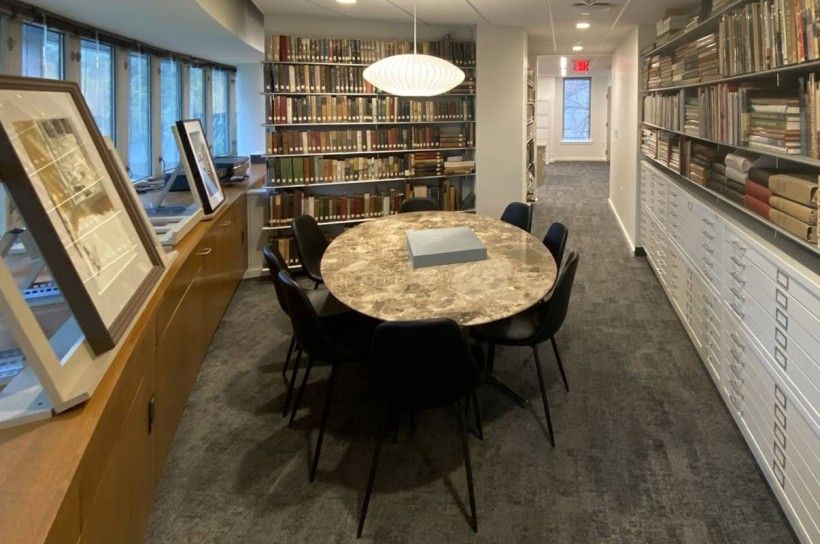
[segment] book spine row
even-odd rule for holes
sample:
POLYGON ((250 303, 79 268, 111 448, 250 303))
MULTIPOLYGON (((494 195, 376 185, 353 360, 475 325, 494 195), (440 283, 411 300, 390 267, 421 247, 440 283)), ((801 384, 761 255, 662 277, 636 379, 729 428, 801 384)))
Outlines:
POLYGON ((299 266, 300 264, 297 250, 295 244, 295 240, 293 236, 276 236, 268 238, 268 245, 277 248, 288 266, 299 266))
POLYGON ((473 100, 469 98, 455 98, 422 100, 393 97, 382 97, 308 96, 300 98, 273 96, 267 100, 267 123, 272 124, 326 123, 353 122, 363 123, 372 122, 423 122, 446 121, 470 121, 474 119, 473 100))
POLYGON ((405 194, 392 190, 386 195, 365 193, 357 195, 325 196, 317 195, 309 195, 299 190, 291 192, 279 192, 268 197, 268 226, 286 226, 296 217, 303 215, 310 215, 320 222, 351 221, 382 217, 398 213, 405 194))
MULTIPOLYGON (((285 157, 275 159, 269 162, 269 178, 274 184, 285 185, 320 183, 330 183, 411 177, 423 177, 440 175, 444 173, 445 158, 441 152, 421 152, 403 155, 374 157, 353 157, 337 159, 325 158, 317 156, 309 157, 285 157)), ((474 165, 473 161, 464 164, 474 165)))
POLYGON ((360 152, 390 150, 404 150, 442 148, 448 149, 473 147, 475 140, 475 125, 460 126, 386 128, 378 129, 356 130, 286 131, 267 133, 267 154, 272 155, 284 155, 293 154, 347 152, 353 153, 360 152))
MULTIPOLYGON (((363 78, 364 67, 339 65, 280 64, 266 66, 264 72, 264 92, 275 93, 345 93, 374 94, 378 91, 363 78)), ((469 75, 461 84, 452 90, 449 94, 475 94, 476 79, 469 75)))
MULTIPOLYGON (((372 63, 386 57, 401 54, 413 53, 413 42, 398 40, 368 40, 296 37, 281 35, 268 35, 266 39, 266 61, 291 62, 357 63, 372 63)), ((474 42, 458 42, 447 39, 436 41, 418 43, 418 53, 444 58, 459 66, 471 66, 475 64, 476 50, 474 42)))

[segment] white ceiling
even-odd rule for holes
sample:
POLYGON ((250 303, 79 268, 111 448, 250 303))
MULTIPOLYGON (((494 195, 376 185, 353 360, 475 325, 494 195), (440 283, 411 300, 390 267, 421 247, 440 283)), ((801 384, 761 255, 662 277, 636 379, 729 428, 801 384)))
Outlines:
MULTIPOLYGON (((611 53, 634 25, 655 24, 667 7, 678 7, 693 0, 586 0, 415 0, 419 21, 430 25, 469 26, 482 22, 493 24, 524 27, 529 37, 531 54, 568 54, 576 42, 584 44, 584 53, 591 55, 611 53), (574 28, 578 20, 588 20, 592 25, 589 30, 581 31, 574 28), (577 7, 585 2, 599 5, 577 7)), ((334 0, 252 0, 265 15, 310 16, 348 20, 391 22, 406 22, 411 19, 414 0, 360 0, 354 5, 343 5, 334 0)))

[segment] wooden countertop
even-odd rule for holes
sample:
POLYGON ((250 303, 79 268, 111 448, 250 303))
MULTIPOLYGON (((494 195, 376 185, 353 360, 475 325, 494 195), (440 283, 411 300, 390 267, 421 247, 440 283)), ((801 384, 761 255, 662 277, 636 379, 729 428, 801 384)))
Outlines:
POLYGON ((80 512, 68 516, 58 515, 68 495, 79 494, 78 473, 87 447, 99 424, 105 408, 118 386, 127 362, 145 333, 159 304, 179 269, 201 241, 214 221, 218 221, 224 212, 249 190, 260 185, 265 177, 265 165, 252 165, 250 177, 247 181, 225 188, 226 200, 212 221, 200 222, 175 248, 179 255, 170 266, 128 335, 106 374, 88 402, 44 421, 0 431, 0 542, 18 544, 47 542, 53 526, 57 521, 80 524, 80 512))

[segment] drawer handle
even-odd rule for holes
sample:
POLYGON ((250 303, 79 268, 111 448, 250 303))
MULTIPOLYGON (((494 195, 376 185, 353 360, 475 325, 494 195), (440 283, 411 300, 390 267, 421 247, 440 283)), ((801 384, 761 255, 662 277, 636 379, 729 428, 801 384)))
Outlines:
POLYGON ((714 240, 714 236, 709 233, 708 231, 704 230, 702 232, 705 237, 711 241, 714 240))
POLYGON ((743 368, 745 368, 745 364, 742 360, 738 354, 734 349, 735 348, 730 348, 730 353, 738 364, 743 368))
POLYGON ((708 253, 713 254, 714 252, 714 250, 704 243, 702 246, 708 253))
POLYGON ((714 308, 714 305, 706 295, 702 295, 702 298, 707 305, 708 306, 711 308, 714 308))
POLYGON ((736 256, 732 256, 731 259, 734 263, 736 265, 743 270, 745 270, 746 266, 746 265, 741 262, 736 256))
POLYGON ((738 366, 734 364, 730 364, 730 368, 731 368, 733 373, 737 379, 740 383, 745 385, 745 381, 741 374, 741 371, 736 367, 738 366))
POLYGON ((730 399, 735 409, 738 413, 739 415, 743 416, 744 414, 744 410, 743 410, 734 394, 730 393, 730 399))
POLYGON ((783 353, 778 346, 775 346, 775 358, 777 362, 783 369, 783 370, 787 371, 788 361, 787 357, 783 353))
POLYGON ((778 308, 776 311, 776 321, 784 330, 788 331, 788 327, 789 321, 788 316, 786 315, 778 308))
POLYGON ((233 221, 231 220, 226 220, 221 223, 221 226, 226 227, 227 227, 233 224, 233 221))
POLYGON ((735 272, 733 270, 731 273, 732 278, 737 282, 742 285, 745 285, 746 282, 735 272))
POLYGON ((737 315, 741 320, 745 320, 745 314, 739 310, 735 303, 731 303, 730 306, 737 315))
POLYGON ((715 225, 716 224, 712 221, 706 218, 702 218, 703 222, 710 226, 711 227, 715 225))
POLYGON ((745 400, 745 396, 743 394, 740 389, 740 387, 737 382, 733 379, 730 379, 730 383, 735 393, 741 400, 745 400))
POLYGON ((787 409, 787 398, 785 394, 778 384, 775 384, 775 397, 778 402, 783 408, 783 409, 787 409))
POLYGON ((735 297, 741 302, 745 302, 745 297, 744 297, 737 291, 735 287, 731 287, 730 290, 735 297))
POLYGON ((780 289, 776 289, 776 301, 784 310, 788 311, 788 299, 787 295, 783 293, 780 289))
POLYGON ((747 251, 747 248, 739 243, 737 240, 732 240, 730 243, 738 250, 744 253, 747 251))
POLYGON ((745 352, 745 345, 742 344, 738 338, 734 333, 730 332, 730 336, 738 347, 743 351, 745 352))
POLYGON ((200 250, 195 253, 196 256, 203 256, 208 255, 212 252, 212 248, 205 248, 200 250))

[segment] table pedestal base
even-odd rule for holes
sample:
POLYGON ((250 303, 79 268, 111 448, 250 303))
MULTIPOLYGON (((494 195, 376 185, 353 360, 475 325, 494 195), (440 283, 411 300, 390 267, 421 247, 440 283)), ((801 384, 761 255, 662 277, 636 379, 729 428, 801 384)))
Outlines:
POLYGON ((524 408, 528 408, 530 406, 530 402, 515 391, 494 374, 488 373, 485 379, 485 383, 497 389, 524 408))

